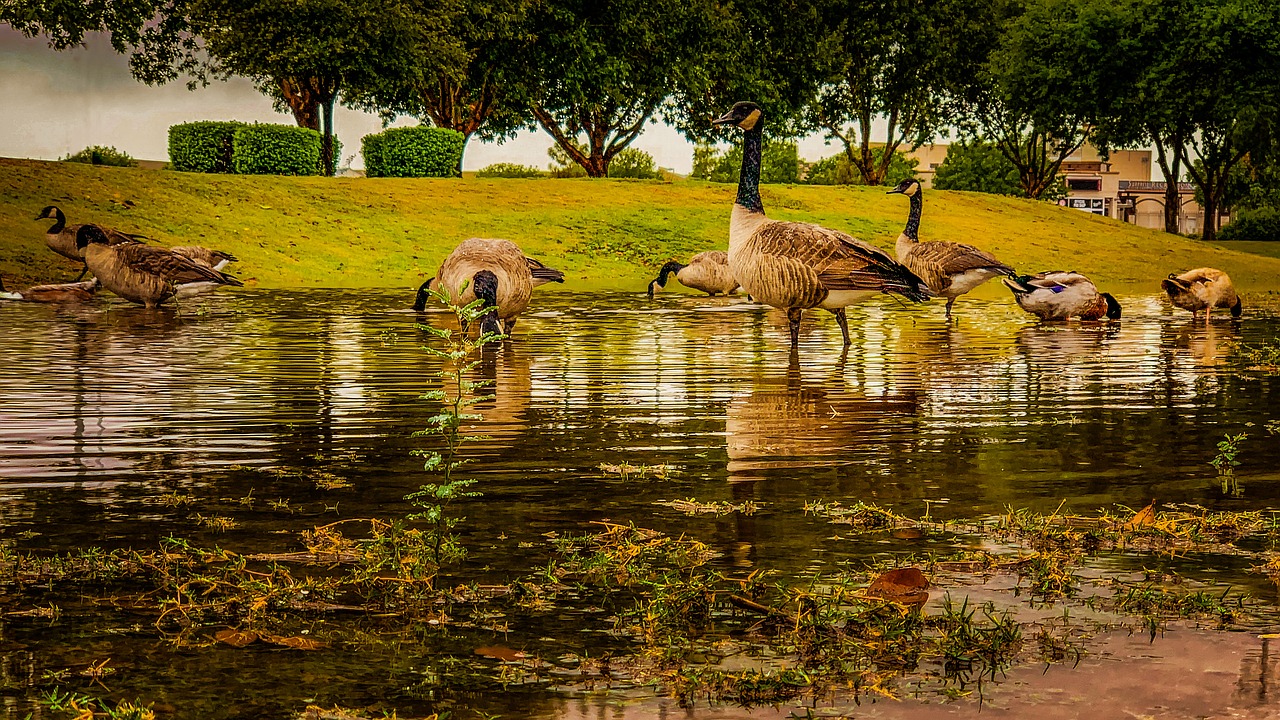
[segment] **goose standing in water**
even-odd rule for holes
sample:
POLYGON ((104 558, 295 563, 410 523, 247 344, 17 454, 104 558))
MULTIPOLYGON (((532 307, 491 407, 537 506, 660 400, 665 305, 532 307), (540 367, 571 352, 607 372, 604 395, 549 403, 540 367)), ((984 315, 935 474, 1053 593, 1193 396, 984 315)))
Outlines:
POLYGON ((897 240, 895 249, 897 260, 922 279, 936 295, 947 298, 945 316, 949 320, 955 300, 988 280, 998 276, 1014 276, 1014 270, 998 260, 992 255, 971 245, 943 241, 920 242, 918 236, 922 205, 922 190, 917 180, 907 178, 887 193, 907 195, 910 202, 909 216, 905 227, 897 240))
POLYGON ((712 122, 718 125, 732 125, 744 130, 743 157, 739 187, 731 217, 728 259, 731 273, 745 291, 757 301, 787 311, 792 349, 797 348, 802 310, 821 307, 835 314, 846 348, 850 343, 845 307, 881 293, 894 293, 914 302, 925 302, 932 294, 922 280, 883 251, 848 235, 813 224, 772 220, 765 215, 758 188, 760 173, 764 122, 761 108, 752 102, 739 102, 726 114, 712 122))
POLYGON ((41 303, 86 303, 94 300, 96 291, 101 287, 100 281, 96 278, 88 281, 59 284, 38 285, 14 292, 10 292, 5 289, 2 279, 0 281, 0 299, 4 300, 41 303))
POLYGON ((94 225, 82 225, 77 232, 77 246, 82 252, 87 267, 107 289, 125 299, 152 308, 173 297, 183 298, 211 291, 225 285, 243 286, 239 280, 169 250, 135 243, 112 245, 102 229, 94 225))
POLYGON ((1072 317, 1078 317, 1083 320, 1116 319, 1121 318, 1121 307, 1114 297, 1108 293, 1099 293, 1095 285, 1085 276, 1079 273, 1063 271, 1046 271, 1034 275, 1007 277, 1002 280, 1013 293, 1017 304, 1028 312, 1044 320, 1066 320, 1072 317))
MULTIPOLYGON (((77 280, 81 279, 88 270, 77 243, 77 233, 83 224, 68 225, 64 213, 58 207, 50 205, 43 208, 35 220, 52 219, 56 222, 47 229, 45 237, 47 246, 56 253, 81 264, 85 267, 77 280)), ((116 245, 136 243, 146 237, 142 235, 125 233, 112 229, 98 226, 110 245, 116 245)))
POLYGON ((730 295, 740 287, 728 267, 728 254, 723 251, 705 251, 694 256, 686 266, 675 262, 668 262, 661 268, 659 276, 648 284, 648 295, 651 300, 657 290, 664 289, 669 276, 674 275, 676 280, 686 287, 705 292, 712 296, 719 294, 730 295))
POLYGON ((1194 318, 1200 310, 1205 310, 1205 323, 1209 321, 1212 308, 1229 308, 1232 317, 1239 318, 1242 314, 1242 304, 1229 276, 1221 270, 1205 267, 1188 271, 1179 275, 1171 274, 1160 283, 1174 306, 1191 311, 1194 318))
POLYGON ((463 306, 481 297, 486 308, 494 308, 481 320, 481 332, 499 332, 499 319, 503 322, 501 332, 510 335, 516 324, 518 317, 528 306, 533 287, 549 282, 564 282, 564 274, 524 255, 518 246, 509 240, 472 238, 459 244, 443 262, 434 278, 429 279, 419 287, 413 310, 423 311, 427 303, 429 290, 438 287, 448 294, 454 304, 463 306), (466 283, 465 291, 457 292, 466 283))

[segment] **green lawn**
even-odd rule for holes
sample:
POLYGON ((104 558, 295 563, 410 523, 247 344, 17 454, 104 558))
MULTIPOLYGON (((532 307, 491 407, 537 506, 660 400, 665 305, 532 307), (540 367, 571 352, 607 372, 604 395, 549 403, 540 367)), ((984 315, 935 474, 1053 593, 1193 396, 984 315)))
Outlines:
MULTIPOLYGON (((266 287, 415 287, 461 239, 476 236, 510 238, 529 254, 567 272, 566 289, 642 289, 663 261, 726 245, 728 216, 736 188, 696 181, 664 182, 574 179, 363 179, 207 175, 0 158, 0 275, 14 283, 63 280, 77 272, 73 264, 45 249, 42 235, 49 222, 32 220, 46 203, 60 205, 72 223, 91 221, 141 233, 167 244, 202 244, 234 253, 242 260, 230 270, 248 283, 266 287)), ((1038 202, 979 194, 937 191, 926 194, 922 238, 966 242, 987 249, 1023 272, 1063 268, 1087 273, 1102 285, 1118 289, 1157 289, 1158 280, 1170 272, 1205 265, 1223 268, 1245 289, 1269 289, 1280 275, 1280 248, 1265 247, 1270 258, 1229 250, 1038 202)), ((865 187, 766 186, 762 193, 768 213, 774 218, 809 221, 837 228, 889 249, 906 218, 905 198, 865 187)))

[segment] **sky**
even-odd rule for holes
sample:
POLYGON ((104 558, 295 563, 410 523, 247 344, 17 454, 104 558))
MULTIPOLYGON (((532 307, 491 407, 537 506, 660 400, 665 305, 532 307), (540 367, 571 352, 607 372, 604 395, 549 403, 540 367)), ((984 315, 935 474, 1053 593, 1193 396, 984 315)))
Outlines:
MULTIPOLYGON (((60 52, 52 50, 42 38, 26 38, 7 25, 0 25, 0 99, 0 156, 54 160, 92 145, 109 145, 143 160, 167 160, 167 128, 173 124, 198 120, 232 120, 294 124, 291 114, 274 112, 270 100, 256 91, 248 80, 235 79, 188 91, 183 80, 152 88, 131 78, 126 57, 115 53, 104 35, 89 35, 85 47, 60 52)), ((464 156, 464 170, 476 170, 493 163, 508 162, 546 168, 552 140, 542 130, 528 131, 502 144, 470 141, 464 156)), ((649 125, 633 145, 652 154, 658 165, 686 175, 691 170, 693 146, 676 130, 660 122, 649 125)), ((381 120, 376 115, 339 107, 334 122, 343 146, 343 162, 354 155, 351 167, 363 168, 358 152, 361 136, 381 130, 381 120)), ((839 152, 839 144, 830 144, 818 135, 799 140, 800 157, 813 161, 839 152)), ((398 118, 396 126, 418 124, 414 118, 398 118)))

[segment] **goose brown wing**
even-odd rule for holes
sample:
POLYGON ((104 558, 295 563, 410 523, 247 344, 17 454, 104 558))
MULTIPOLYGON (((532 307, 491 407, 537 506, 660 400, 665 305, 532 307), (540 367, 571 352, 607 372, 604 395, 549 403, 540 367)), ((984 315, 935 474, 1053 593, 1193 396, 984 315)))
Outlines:
POLYGON ((912 248, 906 259, 906 264, 932 288, 940 290, 950 285, 952 276, 960 275, 970 271, 984 269, 1005 275, 1013 275, 1015 271, 987 252, 966 244, 934 241, 919 243, 912 248))
POLYGON ((240 281, 188 258, 165 249, 139 244, 119 245, 116 250, 122 262, 134 270, 158 276, 176 285, 199 282, 210 282, 238 286, 243 285, 240 281))
POLYGON ((525 260, 534 279, 543 282, 564 282, 564 273, 546 266, 541 262, 533 258, 525 256, 525 260))
POLYGON ((815 272, 823 286, 829 290, 856 290, 896 292, 921 302, 929 296, 922 280, 883 250, 843 233, 819 226, 805 223, 775 222, 760 228, 754 236, 758 252, 784 256, 808 266, 815 272))

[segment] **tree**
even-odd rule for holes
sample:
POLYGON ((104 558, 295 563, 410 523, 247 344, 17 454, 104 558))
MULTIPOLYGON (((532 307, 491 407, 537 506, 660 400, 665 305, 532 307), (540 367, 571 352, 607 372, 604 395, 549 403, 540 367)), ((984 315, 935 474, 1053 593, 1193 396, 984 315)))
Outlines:
POLYGON ((525 71, 523 64, 533 37, 527 18, 534 0, 462 0, 455 12, 441 13, 438 7, 420 4, 414 7, 415 24, 448 21, 440 33, 418 33, 410 38, 407 69, 353 94, 356 105, 389 115, 404 113, 439 127, 456 130, 469 140, 474 134, 483 140, 506 139, 531 123, 525 71), (445 54, 437 44, 440 35, 446 35, 456 45, 445 54))
POLYGON ((88 0, 81 2, 31 2, 27 0, 0 0, 0 22, 7 23, 27 37, 45 36, 53 49, 63 50, 82 45, 86 35, 95 32, 108 33, 114 50, 123 53, 137 44, 148 24, 157 22, 167 4, 165 0, 130 0, 119 2, 108 0, 88 0))
POLYGON ((651 120, 679 77, 706 69, 707 59, 699 54, 707 28, 705 22, 710 0, 544 0, 530 12, 531 28, 538 40, 530 46, 527 65, 531 91, 531 111, 536 121, 590 177, 604 177, 613 158, 632 143, 651 120))
POLYGON ((914 0, 842 0, 827 6, 819 34, 829 33, 831 53, 829 74, 807 112, 812 123, 842 143, 847 157, 867 185, 884 185, 896 151, 903 145, 913 149, 933 138, 938 131, 954 120, 958 105, 955 101, 985 60, 982 37, 991 34, 993 4, 984 0, 940 0, 924 3, 914 0), (873 122, 882 117, 887 127, 884 143, 873 142, 873 122), (881 143, 889 152, 875 152, 881 143))
MULTIPOLYGON (((847 154, 843 152, 814 162, 809 168, 804 183, 818 185, 863 185, 867 184, 862 176, 854 166, 847 154)), ((891 154, 880 184, 895 185, 905 179, 917 177, 916 169, 919 163, 918 159, 907 157, 902 151, 896 151, 891 154)), ((882 163, 885 152, 884 146, 872 147, 872 160, 878 165, 882 163)))
POLYGON ((963 125, 968 136, 988 139, 1017 168, 1021 193, 1030 198, 1041 199, 1057 182, 1062 163, 1088 140, 1092 125, 1093 107, 1081 101, 1076 90, 1082 85, 1073 73, 1081 63, 1077 59, 1041 52, 1075 19, 1097 4, 1072 0, 1030 0, 1025 8, 1012 3, 1004 7, 1002 31, 967 98, 969 109, 963 125))
MULTIPOLYGON (((695 145, 693 169, 689 177, 721 183, 739 183, 743 153, 742 145, 734 145, 722 152, 711 145, 695 145)), ((782 184, 799 182, 799 161, 797 144, 791 140, 766 137, 762 151, 760 184, 782 184)))
POLYGON ((950 145, 947 156, 937 169, 932 186, 937 189, 971 191, 1014 196, 1022 194, 1019 171, 994 145, 980 140, 956 142, 950 145))

